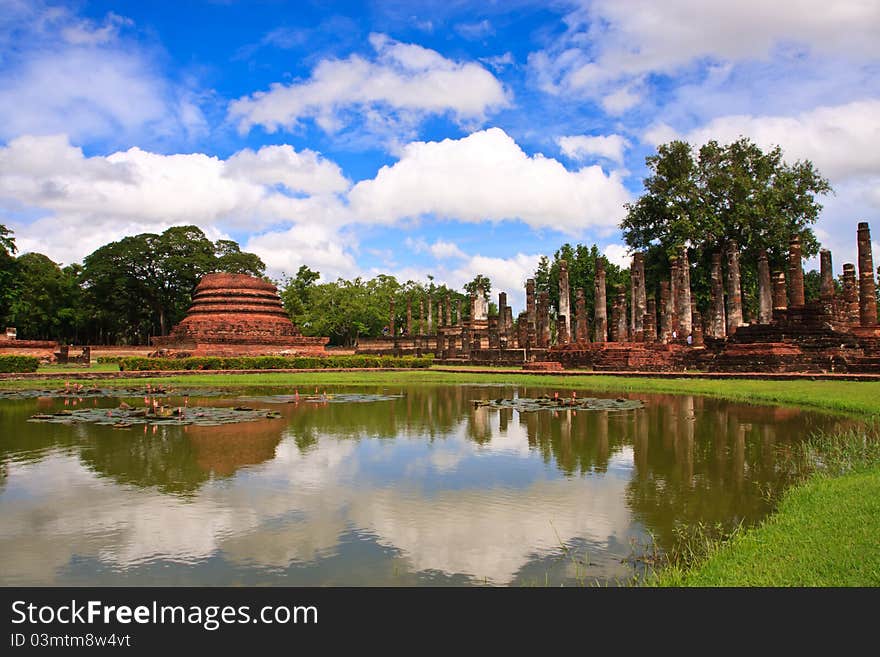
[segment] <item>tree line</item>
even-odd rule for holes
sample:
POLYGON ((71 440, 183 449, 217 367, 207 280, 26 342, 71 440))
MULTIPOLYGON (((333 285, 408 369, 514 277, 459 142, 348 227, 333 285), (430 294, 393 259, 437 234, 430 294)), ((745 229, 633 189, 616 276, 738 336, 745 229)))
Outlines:
POLYGON ((263 277, 266 266, 256 254, 243 252, 234 240, 210 241, 197 226, 172 227, 160 234, 144 233, 106 244, 84 258, 83 262, 62 267, 43 254, 31 252, 18 255, 13 234, 4 226, 0 226, 0 316, 4 326, 15 326, 21 339, 50 340, 76 344, 148 344, 151 337, 165 334, 185 315, 195 286, 204 274, 214 272, 240 273, 263 277))

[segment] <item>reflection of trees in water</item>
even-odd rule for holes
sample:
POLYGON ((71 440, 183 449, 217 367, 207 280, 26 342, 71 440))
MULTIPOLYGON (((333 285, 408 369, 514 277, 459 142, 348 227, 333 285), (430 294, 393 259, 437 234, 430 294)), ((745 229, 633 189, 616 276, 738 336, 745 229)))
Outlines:
POLYGON ((627 501, 635 516, 653 531, 661 547, 669 548, 675 543, 675 527, 700 523, 710 527, 720 524, 727 531, 741 522, 752 524, 767 514, 780 493, 792 483, 796 474, 794 461, 790 457, 796 444, 818 428, 831 428, 838 420, 797 410, 755 406, 733 405, 711 399, 672 395, 663 397, 650 413, 641 412, 632 419, 636 429, 633 443, 635 475, 628 485, 627 501))
POLYGON ((525 427, 530 446, 538 450, 547 464, 554 460, 559 469, 568 476, 593 472, 606 472, 610 457, 625 444, 624 420, 634 412, 584 411, 560 410, 519 413, 519 423, 525 427))

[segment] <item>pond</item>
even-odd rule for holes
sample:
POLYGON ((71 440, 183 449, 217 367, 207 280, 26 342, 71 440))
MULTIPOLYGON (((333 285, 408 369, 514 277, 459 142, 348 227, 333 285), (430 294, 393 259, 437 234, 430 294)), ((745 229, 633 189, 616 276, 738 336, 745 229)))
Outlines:
POLYGON ((333 586, 613 584, 630 581, 639 566, 631 562, 652 542, 663 549, 675 540, 676 528, 695 523, 752 524, 769 513, 772 498, 791 483, 790 456, 797 442, 816 430, 831 431, 853 420, 795 409, 747 405, 691 396, 579 394, 608 401, 574 408, 518 403, 518 398, 552 398, 557 391, 534 387, 466 386, 338 387, 316 390, 253 389, 210 393, 118 394, 18 396, 0 398, 0 585, 329 585, 333 586), (175 414, 136 423, 116 419, 122 401, 133 409, 153 404, 154 397, 175 414), (221 408, 224 419, 237 407, 248 416, 238 423, 186 423, 197 408, 221 408), (112 421, 44 421, 58 413, 83 411, 93 420, 110 411, 112 421))

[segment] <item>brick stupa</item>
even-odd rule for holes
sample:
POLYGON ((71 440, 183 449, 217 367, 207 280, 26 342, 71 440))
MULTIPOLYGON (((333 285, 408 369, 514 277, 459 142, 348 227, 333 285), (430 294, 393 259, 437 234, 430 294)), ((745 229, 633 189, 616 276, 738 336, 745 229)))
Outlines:
POLYGON ((256 277, 240 274, 213 273, 205 275, 196 287, 191 306, 183 320, 173 328, 169 336, 153 338, 153 345, 161 349, 197 356, 268 355, 278 354, 293 355, 323 355, 329 337, 304 337, 288 317, 274 285, 256 277))

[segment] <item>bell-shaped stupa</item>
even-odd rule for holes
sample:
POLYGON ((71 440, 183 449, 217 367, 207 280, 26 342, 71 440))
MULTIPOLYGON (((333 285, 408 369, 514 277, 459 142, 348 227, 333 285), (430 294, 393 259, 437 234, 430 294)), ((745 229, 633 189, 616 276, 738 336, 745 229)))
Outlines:
POLYGON ((173 328, 169 336, 152 339, 154 346, 199 355, 219 355, 324 354, 324 346, 330 339, 325 337, 304 337, 285 312, 275 286, 264 280, 244 274, 213 273, 205 275, 196 287, 191 305, 185 318, 173 328))

